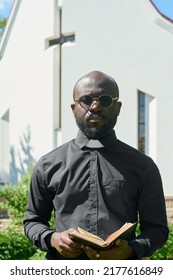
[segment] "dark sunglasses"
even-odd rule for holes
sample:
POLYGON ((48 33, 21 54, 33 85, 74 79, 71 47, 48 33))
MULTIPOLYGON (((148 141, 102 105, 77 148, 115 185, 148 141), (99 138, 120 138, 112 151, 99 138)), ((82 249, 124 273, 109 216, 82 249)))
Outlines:
POLYGON ((77 102, 83 107, 87 109, 91 106, 94 100, 97 100, 99 103, 100 107, 104 108, 102 109, 107 109, 112 106, 114 100, 118 100, 118 97, 113 98, 112 96, 108 95, 101 95, 97 98, 95 98, 89 95, 84 95, 79 98, 80 99, 75 99, 76 103, 77 102))

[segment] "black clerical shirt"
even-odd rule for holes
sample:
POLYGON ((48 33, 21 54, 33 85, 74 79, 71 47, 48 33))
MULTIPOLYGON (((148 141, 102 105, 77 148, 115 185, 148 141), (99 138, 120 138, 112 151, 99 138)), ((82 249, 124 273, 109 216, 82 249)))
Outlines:
POLYGON ((69 142, 43 156, 37 163, 32 175, 30 194, 24 222, 25 233, 33 243, 42 250, 48 250, 48 259, 61 259, 61 255, 50 249, 46 241, 49 234, 55 231, 61 232, 73 227, 74 228, 79 227, 98 235, 103 238, 113 232, 126 222, 136 222, 140 219, 140 228, 141 234, 137 236, 130 236, 128 241, 138 258, 150 255, 164 244, 168 236, 168 232, 164 198, 161 178, 157 167, 152 159, 126 144, 117 139, 114 132, 107 137, 100 140, 104 147, 98 148, 88 148, 86 146, 89 141, 85 135, 79 132, 76 139, 69 142), (55 216, 55 230, 51 229, 48 223, 53 209, 55 216))

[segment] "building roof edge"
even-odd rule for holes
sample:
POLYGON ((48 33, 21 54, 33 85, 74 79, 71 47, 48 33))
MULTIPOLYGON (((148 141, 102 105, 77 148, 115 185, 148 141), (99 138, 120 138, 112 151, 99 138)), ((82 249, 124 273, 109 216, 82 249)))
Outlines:
POLYGON ((0 43, 0 59, 2 59, 4 53, 10 36, 15 20, 19 7, 21 3, 21 0, 15 0, 12 7, 8 20, 3 33, 2 36, 0 43))
POLYGON ((162 13, 156 5, 154 4, 152 0, 149 0, 152 5, 163 18, 167 20, 173 24, 173 19, 170 18, 162 13))

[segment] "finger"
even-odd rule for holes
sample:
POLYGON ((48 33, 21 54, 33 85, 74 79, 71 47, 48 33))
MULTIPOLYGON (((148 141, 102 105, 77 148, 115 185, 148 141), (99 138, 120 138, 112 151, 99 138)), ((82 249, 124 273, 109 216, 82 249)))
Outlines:
POLYGON ((100 251, 96 250, 93 249, 93 248, 86 246, 85 245, 84 250, 85 254, 92 260, 97 260, 101 258, 101 256, 100 251))
POLYGON ((78 248, 69 247, 68 245, 62 242, 60 242, 58 247, 57 249, 59 253, 65 257, 70 258, 74 258, 78 256, 83 252, 82 249, 78 248))
POLYGON ((64 240, 61 240, 59 243, 59 248, 64 251, 66 251, 70 253, 81 252, 82 250, 82 248, 78 246, 75 246, 71 243, 73 242, 64 242, 64 240))
POLYGON ((84 245, 81 243, 76 241, 71 238, 70 239, 70 240, 68 244, 70 245, 68 246, 71 246, 75 248, 84 248, 84 245))
POLYGON ((117 239, 115 243, 116 246, 122 247, 126 248, 128 246, 128 242, 125 240, 121 239, 117 239))
POLYGON ((63 242, 70 247, 74 248, 78 248, 82 249, 84 246, 84 245, 80 243, 75 241, 68 235, 69 236, 63 237, 63 242))
POLYGON ((76 258, 83 253, 81 252, 75 252, 63 251, 59 251, 60 254, 67 258, 76 258))

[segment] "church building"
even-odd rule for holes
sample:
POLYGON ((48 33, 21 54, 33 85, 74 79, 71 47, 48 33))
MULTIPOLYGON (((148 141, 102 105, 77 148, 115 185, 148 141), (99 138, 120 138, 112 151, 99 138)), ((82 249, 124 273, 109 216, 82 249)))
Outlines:
POLYGON ((173 116, 173 96, 171 92, 173 88, 172 68, 173 62, 173 22, 158 11, 151 0, 43 0, 15 0, 0 43, 0 186, 6 183, 16 184, 31 162, 36 161, 44 154, 75 137, 78 130, 71 109, 73 86, 80 77, 93 70, 100 70, 114 77, 119 86, 122 109, 115 129, 117 137, 121 140, 150 156, 158 166, 163 180, 164 190, 168 203, 173 199, 173 177, 172 173, 173 161, 172 148, 173 138, 173 129, 171 123, 173 116))

